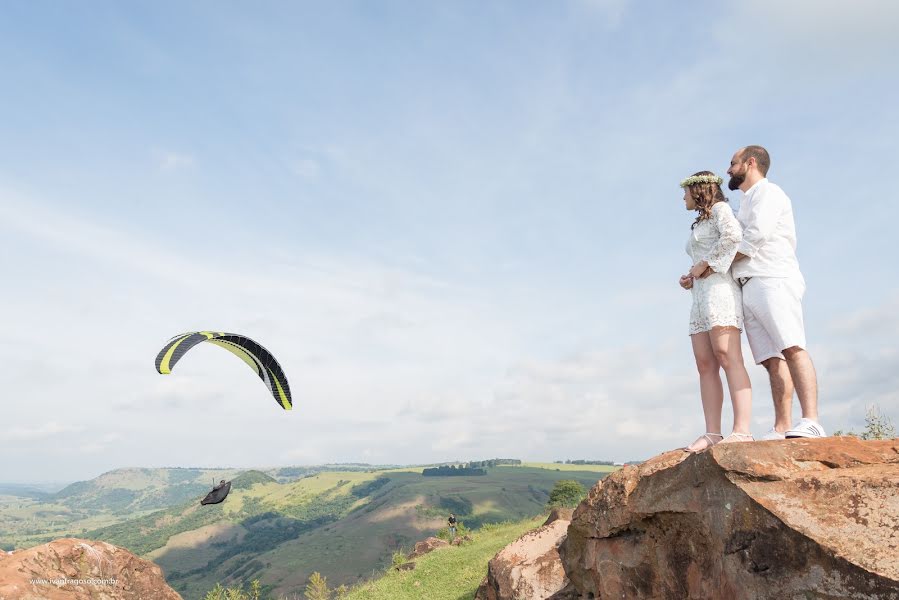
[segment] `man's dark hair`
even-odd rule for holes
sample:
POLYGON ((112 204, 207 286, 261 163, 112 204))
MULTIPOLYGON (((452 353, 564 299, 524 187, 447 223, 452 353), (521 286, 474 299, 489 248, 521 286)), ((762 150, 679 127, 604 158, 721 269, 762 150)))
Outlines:
POLYGON ((770 167, 770 155, 764 147, 756 145, 751 145, 744 148, 741 157, 741 161, 746 161, 750 158, 755 158, 759 170, 763 176, 767 176, 767 173, 770 167))

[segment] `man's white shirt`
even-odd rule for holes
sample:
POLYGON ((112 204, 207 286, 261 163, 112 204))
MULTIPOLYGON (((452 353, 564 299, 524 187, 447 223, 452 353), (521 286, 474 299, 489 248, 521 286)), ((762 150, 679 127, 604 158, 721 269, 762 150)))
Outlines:
POLYGON ((771 277, 796 277, 802 279, 796 254, 797 240, 791 201, 781 188, 764 178, 747 190, 741 202, 736 217, 743 229, 743 236, 737 251, 749 257, 733 262, 732 273, 735 278, 760 276, 771 277))

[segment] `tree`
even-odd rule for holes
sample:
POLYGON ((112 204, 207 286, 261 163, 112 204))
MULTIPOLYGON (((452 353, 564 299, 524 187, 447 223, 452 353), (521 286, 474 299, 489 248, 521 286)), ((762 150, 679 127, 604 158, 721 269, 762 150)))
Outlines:
POLYGON ((318 572, 314 572, 310 577, 304 593, 305 600, 330 600, 331 596, 331 592, 328 588, 326 578, 318 572))
POLYGON ((572 508, 578 505, 586 496, 586 490, 582 484, 575 480, 563 480, 556 481, 554 488, 550 493, 548 504, 548 508, 559 507, 568 507, 572 508))

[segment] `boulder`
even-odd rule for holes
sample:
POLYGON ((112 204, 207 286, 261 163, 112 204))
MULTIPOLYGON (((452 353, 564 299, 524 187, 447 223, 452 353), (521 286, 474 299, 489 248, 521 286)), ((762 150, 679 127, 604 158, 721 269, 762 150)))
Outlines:
POLYGON ((573 514, 574 509, 563 507, 554 507, 550 512, 544 524, 546 525, 560 519, 570 522, 573 514))
POLYGON ((494 558, 489 561, 487 577, 483 580, 475 596, 476 600, 542 600, 560 592, 568 583, 558 552, 559 545, 564 538, 569 524, 567 520, 557 519, 525 534, 499 552, 494 558))
POLYGON ((10 554, 0 552, 0 600, 88 600, 180 600, 181 596, 168 586, 159 567, 151 562, 140 558, 126 550, 107 543, 74 538, 65 538, 25 550, 19 550, 10 554))
POLYGON ((850 437, 720 444, 698 455, 672 451, 614 473, 597 484, 575 511, 560 553, 573 598, 626 598, 732 600, 764 598, 899 599, 899 440, 865 441, 850 437))
POLYGON ((448 546, 449 543, 439 538, 433 537, 429 537, 424 540, 417 542, 412 551, 406 556, 410 560, 416 558, 432 551, 437 548, 448 546))

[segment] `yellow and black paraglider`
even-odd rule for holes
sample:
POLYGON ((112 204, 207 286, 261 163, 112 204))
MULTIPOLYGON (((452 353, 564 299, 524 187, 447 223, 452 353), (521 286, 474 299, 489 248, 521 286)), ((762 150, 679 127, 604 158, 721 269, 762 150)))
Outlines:
POLYGON ((225 348, 240 358, 257 373, 266 385, 278 404, 285 410, 292 410, 291 395, 287 379, 281 367, 272 354, 250 338, 238 334, 218 332, 202 331, 181 334, 169 340, 156 357, 156 369, 161 374, 169 374, 175 365, 186 352, 201 342, 208 342, 225 348))

